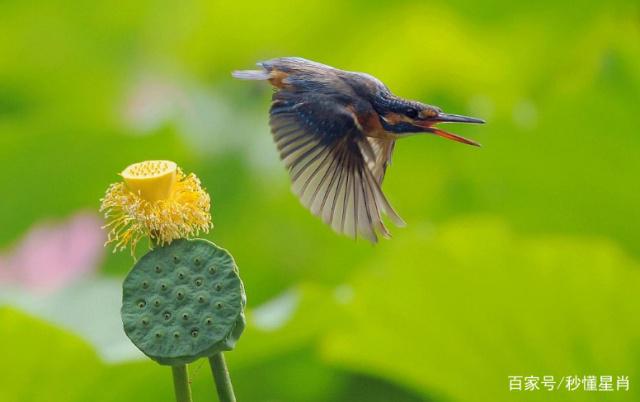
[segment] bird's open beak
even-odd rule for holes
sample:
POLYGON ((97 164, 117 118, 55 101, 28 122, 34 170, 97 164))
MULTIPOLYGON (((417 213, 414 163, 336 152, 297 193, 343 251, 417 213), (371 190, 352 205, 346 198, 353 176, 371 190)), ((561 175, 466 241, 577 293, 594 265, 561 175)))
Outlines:
POLYGON ((444 113, 439 113, 438 115, 430 119, 418 122, 419 126, 425 129, 425 131, 439 136, 445 138, 470 145, 477 146, 481 146, 480 144, 474 141, 452 133, 447 132, 433 126, 434 124, 443 123, 463 123, 484 124, 485 120, 466 116, 444 113))

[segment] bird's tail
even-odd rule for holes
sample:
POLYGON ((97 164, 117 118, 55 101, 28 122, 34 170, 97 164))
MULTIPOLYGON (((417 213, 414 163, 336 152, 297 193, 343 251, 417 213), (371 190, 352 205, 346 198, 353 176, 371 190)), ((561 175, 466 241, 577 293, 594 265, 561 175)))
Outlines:
POLYGON ((271 78, 270 73, 264 70, 237 70, 232 72, 232 75, 234 78, 248 80, 266 80, 271 78))

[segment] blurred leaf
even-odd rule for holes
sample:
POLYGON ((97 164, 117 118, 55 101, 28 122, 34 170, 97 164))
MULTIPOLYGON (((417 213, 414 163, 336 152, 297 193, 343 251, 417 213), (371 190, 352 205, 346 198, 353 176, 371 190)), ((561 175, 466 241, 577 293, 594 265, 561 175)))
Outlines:
POLYGON ((96 380, 100 376, 102 369, 94 352, 77 338, 8 308, 0 308, 0 337, 3 341, 0 345, 0 355, 4 357, 4 365, 11 368, 3 372, 0 378, 3 399, 9 401, 45 401, 60 400, 71 401, 78 400, 96 380))
MULTIPOLYGON (((518 238, 499 221, 488 219, 468 219, 444 226, 434 234, 427 230, 416 230, 395 242, 394 249, 380 254, 380 258, 353 281, 354 301, 348 307, 351 325, 334 329, 323 346, 327 359, 348 368, 388 378, 427 394, 434 392, 451 399, 463 401, 512 400, 515 396, 508 392, 508 375, 553 375, 557 377, 573 375, 627 375, 635 379, 640 373, 639 357, 640 318, 636 312, 640 306, 637 289, 640 285, 640 268, 610 243, 600 240, 562 237, 518 238)), ((592 400, 588 392, 542 391, 527 394, 527 400, 592 400)), ((612 400, 629 400, 633 389, 629 393, 621 391, 607 396, 612 400)))

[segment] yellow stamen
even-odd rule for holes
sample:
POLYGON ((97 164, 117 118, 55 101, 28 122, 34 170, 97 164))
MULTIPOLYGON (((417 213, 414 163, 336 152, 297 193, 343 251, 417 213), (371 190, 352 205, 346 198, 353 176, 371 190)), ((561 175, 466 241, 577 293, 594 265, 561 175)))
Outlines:
POLYGON ((109 230, 107 244, 115 243, 114 251, 125 249, 129 244, 134 255, 136 245, 143 237, 147 237, 153 242, 160 245, 168 244, 177 239, 196 235, 201 231, 207 232, 212 227, 210 211, 210 198, 207 192, 201 187, 199 179, 193 174, 185 175, 172 161, 146 161, 128 166, 121 174, 125 182, 114 183, 110 186, 101 202, 101 212, 104 212, 106 221, 104 228, 109 230))

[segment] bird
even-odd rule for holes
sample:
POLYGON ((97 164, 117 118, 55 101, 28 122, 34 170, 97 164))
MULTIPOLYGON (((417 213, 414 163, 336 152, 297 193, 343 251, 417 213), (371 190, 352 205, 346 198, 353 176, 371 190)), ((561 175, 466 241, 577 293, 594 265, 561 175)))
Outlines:
POLYGON ((476 142, 435 127, 439 123, 486 123, 481 119, 442 112, 440 108, 417 101, 404 99, 395 95, 380 80, 366 73, 346 71, 299 57, 281 57, 257 63, 258 70, 238 70, 231 72, 234 79, 268 81, 274 88, 269 114, 269 126, 280 156, 288 170, 292 184, 292 190, 311 213, 319 217, 336 232, 352 238, 363 237, 373 243, 377 243, 379 235, 389 239, 390 233, 382 219, 384 214, 399 228, 406 224, 391 205, 381 188, 397 140, 417 134, 431 134, 474 146, 481 146, 476 142))

